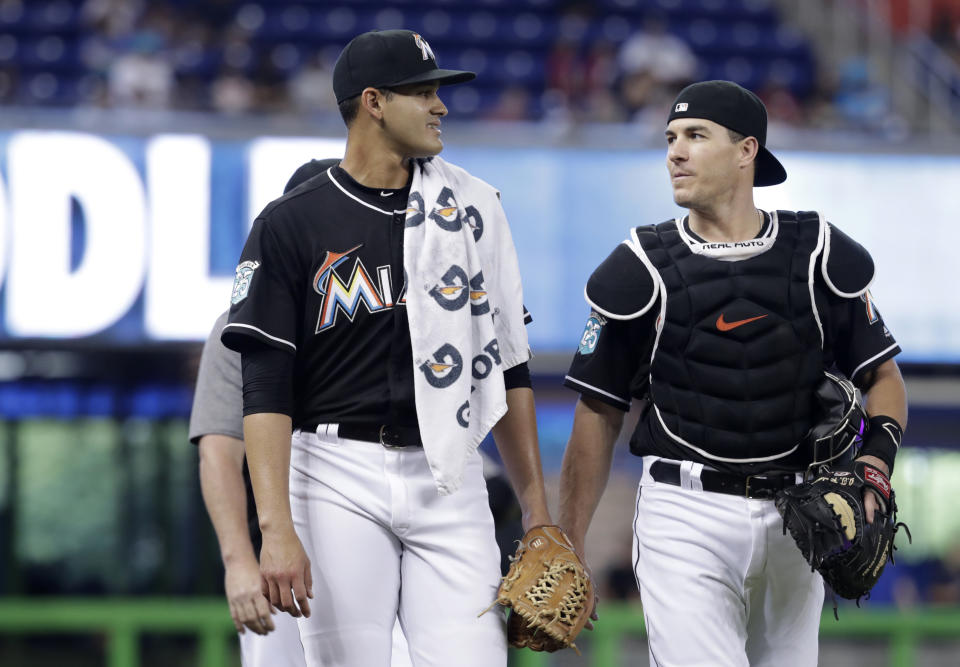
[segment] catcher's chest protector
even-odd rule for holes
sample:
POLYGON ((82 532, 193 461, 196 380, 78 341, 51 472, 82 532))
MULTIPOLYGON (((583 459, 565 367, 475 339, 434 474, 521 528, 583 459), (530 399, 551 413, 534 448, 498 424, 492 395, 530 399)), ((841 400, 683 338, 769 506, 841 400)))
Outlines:
POLYGON ((812 425, 814 386, 823 376, 822 336, 812 290, 814 258, 820 251, 821 223, 817 213, 778 212, 779 232, 772 247, 756 256, 738 261, 724 261, 693 253, 681 237, 674 221, 637 228, 637 237, 666 292, 665 307, 651 364, 651 396, 663 427, 670 437, 710 458, 731 461, 773 460, 792 453, 812 425))

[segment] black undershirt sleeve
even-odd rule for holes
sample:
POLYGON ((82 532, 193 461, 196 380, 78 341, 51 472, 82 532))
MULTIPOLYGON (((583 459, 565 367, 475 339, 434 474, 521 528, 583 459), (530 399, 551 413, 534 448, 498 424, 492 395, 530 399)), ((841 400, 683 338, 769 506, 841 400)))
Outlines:
POLYGON ((292 391, 294 362, 295 356, 287 351, 265 346, 260 346, 241 352, 241 358, 243 385, 243 415, 262 413, 277 413, 293 416, 293 400, 292 391))
POLYGON ((503 375, 506 390, 523 387, 532 387, 532 385, 529 368, 527 362, 524 362, 504 371, 503 375))

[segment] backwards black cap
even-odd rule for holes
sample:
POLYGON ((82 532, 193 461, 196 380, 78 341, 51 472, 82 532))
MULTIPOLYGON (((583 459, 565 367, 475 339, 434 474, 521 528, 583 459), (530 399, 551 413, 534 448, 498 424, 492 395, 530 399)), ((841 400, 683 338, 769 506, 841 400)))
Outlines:
POLYGON ((363 33, 352 39, 342 51, 335 65, 333 75, 333 88, 338 104, 361 93, 366 87, 385 88, 425 82, 437 82, 442 85, 461 83, 475 79, 476 73, 464 71, 440 69, 430 45, 420 35, 408 30, 386 30, 363 33))
POLYGON ((698 118, 712 121, 745 136, 753 136, 758 140, 759 148, 755 163, 754 186, 770 186, 784 182, 787 177, 784 167, 765 147, 767 128, 767 113, 763 102, 752 92, 731 81, 714 80, 691 84, 682 90, 675 100, 667 122, 680 118, 698 118))

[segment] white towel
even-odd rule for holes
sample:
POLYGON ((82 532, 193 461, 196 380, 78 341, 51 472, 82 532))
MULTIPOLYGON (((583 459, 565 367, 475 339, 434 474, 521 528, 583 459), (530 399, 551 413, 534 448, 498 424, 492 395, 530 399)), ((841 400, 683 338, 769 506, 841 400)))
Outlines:
POLYGON ((496 189, 456 166, 437 158, 415 161, 404 234, 404 264, 407 288, 406 301, 413 355, 416 410, 425 453, 440 495, 447 495, 459 489, 466 460, 507 410, 503 371, 530 359, 526 330, 519 268, 509 227, 496 189))

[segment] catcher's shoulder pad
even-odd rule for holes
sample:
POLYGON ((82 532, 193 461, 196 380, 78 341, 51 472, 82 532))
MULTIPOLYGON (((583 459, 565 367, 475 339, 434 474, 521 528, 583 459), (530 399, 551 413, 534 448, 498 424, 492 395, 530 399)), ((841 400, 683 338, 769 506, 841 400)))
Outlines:
POLYGON ((875 266, 872 257, 866 249, 830 222, 826 225, 824 247, 821 256, 821 271, 825 281, 830 290, 840 297, 848 298, 859 297, 868 289, 874 278, 875 266))
POLYGON ((589 278, 584 292, 586 301, 593 309, 607 317, 619 320, 632 320, 648 312, 655 302, 659 293, 652 266, 647 261, 642 249, 628 239, 616 247, 612 252, 594 271, 589 278))

